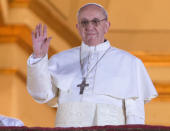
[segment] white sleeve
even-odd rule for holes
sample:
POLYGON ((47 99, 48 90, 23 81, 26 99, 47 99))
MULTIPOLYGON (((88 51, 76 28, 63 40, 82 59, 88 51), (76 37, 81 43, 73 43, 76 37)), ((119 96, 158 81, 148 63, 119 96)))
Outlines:
POLYGON ((34 99, 36 101, 40 103, 46 103, 55 97, 57 89, 58 88, 54 87, 52 82, 51 79, 50 71, 48 69, 48 57, 46 54, 46 56, 37 61, 33 64, 30 63, 31 55, 29 58, 27 62, 27 89, 30 94, 34 99))
POLYGON ((22 121, 15 118, 12 118, 0 115, 0 126, 24 126, 24 123, 22 121))
POLYGON ((144 104, 144 100, 136 99, 128 98, 130 99, 125 99, 125 103, 126 117, 126 124, 145 124, 145 115, 144 104))
POLYGON ((43 57, 41 58, 34 58, 33 55, 31 55, 28 60, 28 64, 30 64, 30 65, 38 63, 41 59, 43 59, 43 57))

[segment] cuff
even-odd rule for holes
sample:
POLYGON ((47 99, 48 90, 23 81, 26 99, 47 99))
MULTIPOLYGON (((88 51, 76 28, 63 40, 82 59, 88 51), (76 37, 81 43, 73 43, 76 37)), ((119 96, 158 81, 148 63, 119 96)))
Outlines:
POLYGON ((31 55, 28 59, 28 64, 33 65, 31 64, 36 64, 37 63, 45 57, 48 57, 47 56, 46 54, 44 57, 40 58, 34 58, 32 53, 31 55))

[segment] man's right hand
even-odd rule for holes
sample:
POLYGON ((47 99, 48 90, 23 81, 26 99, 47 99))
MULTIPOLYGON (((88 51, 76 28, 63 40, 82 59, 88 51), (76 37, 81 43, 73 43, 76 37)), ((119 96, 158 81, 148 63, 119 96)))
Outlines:
POLYGON ((32 33, 32 37, 33 49, 33 57, 36 58, 41 58, 45 56, 48 52, 48 48, 49 48, 50 41, 52 38, 53 37, 48 37, 47 39, 47 27, 45 24, 42 30, 42 24, 38 24, 35 29, 32 33))

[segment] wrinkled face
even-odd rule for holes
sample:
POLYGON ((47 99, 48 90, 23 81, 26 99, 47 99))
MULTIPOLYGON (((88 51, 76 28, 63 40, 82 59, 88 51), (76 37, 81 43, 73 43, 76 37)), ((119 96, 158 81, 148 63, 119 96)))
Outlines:
POLYGON ((104 38, 105 32, 106 34, 109 28, 110 24, 106 19, 106 16, 105 16, 100 8, 94 5, 93 5, 85 7, 82 11, 81 9, 81 11, 78 18, 78 24, 76 26, 82 39, 85 43, 86 44, 90 46, 94 46, 104 42, 104 38))

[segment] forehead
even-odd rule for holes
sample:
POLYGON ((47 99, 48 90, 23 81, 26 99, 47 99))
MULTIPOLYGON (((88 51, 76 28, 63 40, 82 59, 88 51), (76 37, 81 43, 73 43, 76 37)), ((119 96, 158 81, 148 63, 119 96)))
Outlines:
POLYGON ((104 16, 103 12, 101 8, 94 5, 90 5, 86 7, 85 7, 82 9, 81 10, 79 16, 79 20, 82 19, 89 19, 98 18, 102 18, 104 16))

